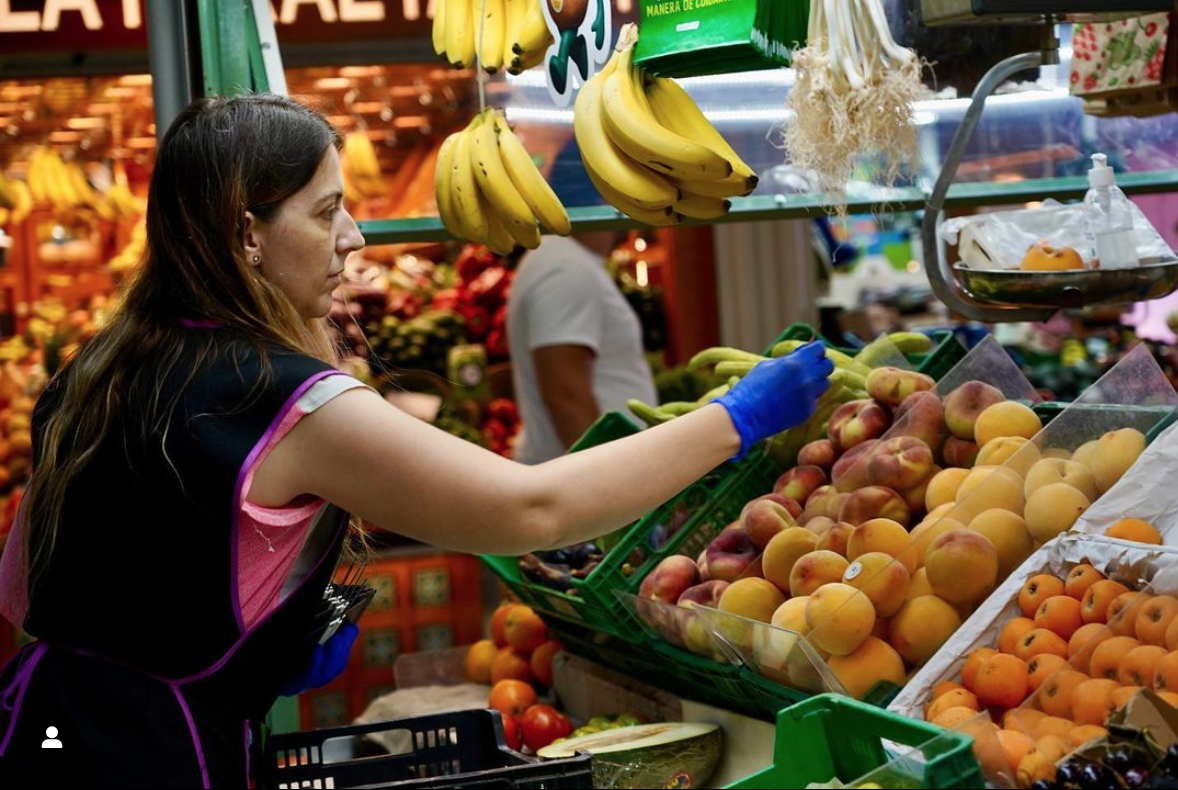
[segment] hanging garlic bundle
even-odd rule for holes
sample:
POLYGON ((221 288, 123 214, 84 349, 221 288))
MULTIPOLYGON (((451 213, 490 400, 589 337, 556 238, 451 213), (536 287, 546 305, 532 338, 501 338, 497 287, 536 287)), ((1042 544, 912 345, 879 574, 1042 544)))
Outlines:
POLYGON ((885 183, 890 187, 905 168, 914 168, 917 162, 917 141, 911 105, 922 90, 921 75, 922 61, 912 50, 901 47, 893 40, 880 0, 811 0, 807 45, 792 55, 797 78, 786 103, 795 116, 785 130, 785 146, 793 164, 816 171, 822 191, 841 196, 852 173, 857 156, 875 154, 883 157, 885 183))

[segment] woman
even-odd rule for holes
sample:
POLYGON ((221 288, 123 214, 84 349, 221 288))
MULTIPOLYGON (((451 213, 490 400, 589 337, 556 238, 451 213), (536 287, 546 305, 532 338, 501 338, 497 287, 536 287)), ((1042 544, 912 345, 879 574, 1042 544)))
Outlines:
POLYGON ((149 194, 147 256, 110 325, 84 347, 41 397, 34 414, 35 473, 0 569, 0 610, 38 638, 0 673, 0 784, 182 787, 245 786, 249 770, 250 723, 260 720, 281 692, 325 681, 332 673, 307 669, 320 635, 315 625, 346 531, 345 513, 450 550, 515 554, 591 539, 634 519, 752 443, 809 417, 831 371, 818 346, 760 366, 720 402, 644 434, 535 467, 515 464, 412 419, 339 370, 324 321, 347 255, 364 245, 356 224, 343 208, 338 134, 321 116, 283 97, 253 96, 196 101, 175 120, 161 144, 149 194), (56 737, 63 749, 42 751, 41 741, 56 737))

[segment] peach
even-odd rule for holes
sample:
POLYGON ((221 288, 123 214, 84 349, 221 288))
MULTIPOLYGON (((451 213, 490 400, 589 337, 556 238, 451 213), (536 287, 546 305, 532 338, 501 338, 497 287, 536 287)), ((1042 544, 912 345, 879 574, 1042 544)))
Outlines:
POLYGON ((868 459, 880 443, 879 439, 873 439, 858 445, 845 453, 835 464, 832 469, 831 476, 832 483, 841 493, 850 493, 868 484, 867 479, 868 459))
POLYGON ((872 631, 872 636, 886 641, 888 636, 889 618, 877 616, 872 631))
POLYGON ((729 582, 718 580, 710 580, 694 586, 684 591, 675 603, 680 606, 694 605, 712 608, 717 608, 724 591, 730 586, 729 582))
POLYGON ((896 491, 905 491, 919 485, 929 477, 935 465, 932 450, 921 440, 910 436, 883 440, 869 456, 867 470, 868 480, 871 485, 884 486, 896 491))
POLYGON ((779 505, 788 511, 795 521, 801 519, 804 511, 798 501, 782 495, 778 493, 768 493, 746 503, 742 509, 738 524, 743 525, 746 514, 752 507, 762 502, 772 502, 779 505))
POLYGON ((931 517, 923 522, 910 533, 912 542, 909 548, 905 550, 905 555, 912 554, 918 567, 923 567, 926 561, 928 548, 936 538, 945 533, 955 529, 966 529, 965 525, 953 518, 943 517, 935 520, 931 517))
POLYGON ((880 551, 873 551, 861 554, 848 566, 843 576, 843 582, 864 592, 871 601, 878 616, 884 619, 893 615, 906 603, 910 580, 909 573, 905 565, 888 554, 880 551))
POLYGON ((950 468, 937 473, 931 480, 927 489, 925 503, 926 507, 930 512, 947 503, 952 503, 956 501, 958 488, 970 473, 968 469, 950 468))
POLYGON ((976 465, 983 465, 1006 466, 1025 478, 1032 466, 1041 459, 1041 454, 1037 446, 1029 440, 1021 437, 1003 437, 992 440, 980 448, 976 465))
POLYGON ((832 517, 828 512, 834 500, 841 493, 832 485, 826 485, 816 490, 806 499, 804 511, 800 519, 800 523, 806 524, 814 518, 821 517, 837 518, 837 513, 832 517))
POLYGON ((764 579, 756 578, 745 578, 732 583, 724 591, 719 602, 718 610, 768 623, 777 609, 785 600, 785 596, 776 586, 764 579))
POLYGON ((958 438, 954 436, 947 439, 944 444, 942 452, 943 458, 947 466, 952 467, 969 469, 974 466, 980 450, 977 444, 972 441, 958 438))
POLYGON ((848 565, 847 559, 830 550, 816 550, 805 555, 798 559, 791 572, 789 582, 789 591, 792 596, 797 597, 810 595, 825 584, 836 583, 840 581, 848 565))
POLYGON ((933 477, 942 470, 941 467, 934 465, 924 480, 914 487, 899 492, 904 499, 914 517, 925 510, 925 505, 927 497, 927 491, 933 477))
POLYGON ((818 516, 805 523, 804 528, 814 533, 818 539, 836 524, 833 519, 823 516, 818 516))
POLYGON ((674 555, 664 559, 644 578, 639 591, 639 596, 667 603, 675 603, 685 591, 699 583, 699 570, 695 561, 683 555, 674 555))
POLYGON ((869 396, 892 407, 898 407, 905 400, 914 393, 931 391, 935 386, 935 382, 931 377, 917 372, 893 367, 884 366, 873 369, 866 379, 866 389, 869 396))
POLYGON ((1146 449, 1146 437, 1139 431, 1130 427, 1106 433, 1097 442, 1097 449, 1092 453, 1089 464, 1093 471, 1098 488, 1103 492, 1109 490, 1129 469, 1146 449))
POLYGON ((1158 595, 1147 602, 1138 613, 1135 625, 1135 633, 1137 638, 1144 643, 1155 645, 1165 645, 1165 634, 1170 624, 1178 615, 1178 599, 1168 595, 1158 595))
POLYGON ((882 486, 869 486, 852 493, 843 505, 838 519, 857 526, 873 519, 882 518, 889 519, 905 526, 910 523, 911 513, 904 499, 893 490, 882 486))
POLYGON ((1069 485, 1081 492, 1092 502, 1098 497, 1095 480, 1090 469, 1083 464, 1069 460, 1043 458, 1034 464, 1026 475, 1024 490, 1025 496, 1029 499, 1036 491, 1048 485, 1064 483, 1069 485))
POLYGON ((1060 448, 1050 448, 1042 451, 1042 457, 1047 458, 1063 460, 1072 460, 1072 453, 1066 449, 1060 448))
POLYGON ((969 523, 983 511, 993 508, 1001 508, 1020 515, 1024 512, 1023 480, 1014 470, 1004 467, 988 467, 976 466, 962 483, 957 492, 957 505, 952 513, 960 520, 969 523))
POLYGON ((783 591, 788 591, 790 575, 796 562, 803 556, 817 549, 818 537, 808 529, 800 527, 792 527, 777 534, 769 542, 761 558, 763 576, 783 591))
POLYGON ((1070 529, 1091 504, 1089 499, 1077 489, 1065 483, 1056 483, 1037 489, 1026 502, 1025 517, 1028 529, 1037 542, 1042 543, 1070 529))
POLYGON ((925 563, 929 581, 935 594, 951 604, 972 604, 980 600, 992 590, 997 580, 998 566, 998 553, 989 540, 977 533, 969 530, 951 530, 939 536, 931 543, 926 554, 925 563))
POLYGON ((805 502, 814 491, 828 484, 826 472, 820 467, 812 465, 802 465, 788 471, 779 477, 774 486, 774 492, 799 502, 805 502))
POLYGON ((838 582, 825 585, 811 594, 805 610, 806 621, 809 628, 808 639, 817 647, 834 655, 847 655, 855 651, 872 632, 876 617, 875 610, 868 597, 861 591, 850 585, 838 582))
POLYGON ((774 612, 770 622, 773 626, 786 629, 803 635, 807 634, 809 628, 805 618, 805 609, 810 597, 802 596, 788 599, 774 612))
POLYGON ((892 423, 892 415, 887 406, 870 399, 846 402, 832 413, 828 425, 828 436, 840 451, 845 452, 862 443, 883 436, 892 423))
POLYGON ((1105 623, 1107 619, 1109 606, 1118 596, 1130 590, 1121 583, 1108 579, 1095 582, 1085 593, 1082 602, 1082 616, 1085 623, 1105 623))
POLYGON ((1069 640, 1083 624, 1081 612, 1081 605, 1079 601, 1067 595, 1058 595, 1049 598, 1043 602, 1036 612, 1034 622, 1035 627, 1048 629, 1065 640, 1069 640))
POLYGON ((975 423, 980 415, 991 406, 1005 401, 1005 397, 999 389, 980 381, 969 381, 956 388, 944 399, 945 421, 948 428, 956 438, 969 441, 975 441, 975 423))
POLYGON ((1099 440, 1092 440, 1082 445, 1073 452, 1071 456, 1071 460, 1084 465, 1090 469, 1094 469, 1092 461, 1094 456, 1098 451, 1099 445, 1099 440))
POLYGON ((927 661, 961 625, 961 618, 951 604, 934 595, 916 597, 907 602, 891 620, 889 628, 889 642, 908 663, 919 666, 927 661))
POLYGON ((911 536, 902 525, 889 519, 877 518, 865 522, 856 527, 848 542, 846 555, 848 560, 856 560, 860 555, 870 552, 882 552, 898 559, 902 553, 909 555, 902 560, 910 573, 915 572, 916 564, 913 552, 904 552, 911 542, 911 536))
POLYGON ((734 529, 721 532, 707 547, 707 559, 708 573, 711 579, 733 582, 740 578, 747 568, 757 558, 757 549, 751 538, 743 529, 734 529))
POLYGON ((1146 593, 1132 591, 1123 593, 1113 600, 1108 607, 1106 622, 1112 632, 1119 636, 1135 636, 1137 616, 1153 597, 1146 593))
POLYGON ((1030 407, 1015 401, 1005 401, 1005 402, 993 404, 979 415, 975 424, 975 440, 982 448, 993 439, 1008 437, 1019 437, 1030 440, 1042 429, 1042 422, 1030 407))
POLYGON ((830 669, 850 696, 859 699, 864 698, 870 690, 880 682, 888 682, 903 686, 906 675, 904 664, 899 654, 887 642, 870 635, 856 650, 849 654, 832 656, 828 662, 830 669))
POLYGON ((1129 686, 1153 687, 1157 669, 1162 658, 1167 655, 1167 651, 1162 647, 1154 645, 1139 645, 1128 652, 1122 661, 1119 669, 1118 680, 1122 685, 1129 686))
POLYGON ((699 577, 701 582, 711 581, 710 573, 708 572, 706 555, 707 553, 707 547, 701 550, 701 551, 696 561, 699 577))
POLYGON ((756 503, 745 512, 744 519, 744 529, 756 548, 763 551, 774 537, 784 531, 796 527, 796 523, 792 515, 783 507, 777 503, 766 501, 756 503))
POLYGON ((916 573, 911 576, 909 587, 905 600, 911 600, 915 598, 927 595, 934 595, 931 586, 928 582, 926 569, 922 567, 918 569, 916 573))
POLYGON ((905 399, 895 413, 894 425, 888 435, 892 437, 902 437, 907 436, 917 438, 925 442, 936 455, 943 446, 947 432, 944 423, 944 410, 940 398, 933 392, 917 392, 905 399))
POLYGON ((845 557, 849 540, 855 529, 853 525, 843 522, 838 522, 819 538, 816 549, 830 551, 845 557))
POLYGON ((803 465, 810 465, 817 466, 827 472, 831 470, 834 464, 838 459, 838 452, 833 442, 828 439, 821 439, 810 442, 802 447, 798 456, 798 464, 803 465))
POLYGON ((970 522, 969 528, 987 538, 997 551, 999 562, 998 573, 1000 578, 1005 578, 1012 572, 1032 553, 1034 546, 1031 536, 1022 517, 1009 511, 999 508, 992 508, 981 513, 970 522))

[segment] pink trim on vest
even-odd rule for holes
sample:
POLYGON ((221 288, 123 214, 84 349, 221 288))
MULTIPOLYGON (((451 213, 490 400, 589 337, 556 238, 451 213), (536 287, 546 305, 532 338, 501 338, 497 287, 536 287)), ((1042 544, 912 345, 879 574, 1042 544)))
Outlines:
POLYGON ((169 683, 186 721, 197 757, 202 779, 202 787, 207 789, 211 787, 208 775, 208 770, 201 740, 195 722, 183 693, 178 684, 169 683))

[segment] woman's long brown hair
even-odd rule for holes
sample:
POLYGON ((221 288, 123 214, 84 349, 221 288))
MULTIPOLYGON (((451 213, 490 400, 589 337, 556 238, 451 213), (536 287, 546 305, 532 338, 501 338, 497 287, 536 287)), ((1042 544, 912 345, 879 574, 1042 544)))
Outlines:
POLYGON ((32 580, 43 570, 56 542, 65 494, 107 438, 116 417, 146 440, 164 441, 164 430, 180 396, 163 403, 157 382, 178 375, 187 383, 219 349, 219 344, 245 338, 263 352, 274 343, 336 365, 337 355, 324 319, 303 319, 283 292, 247 261, 243 240, 246 210, 265 221, 273 218, 282 203, 310 181, 329 148, 341 146, 338 133, 322 116, 290 99, 270 94, 196 100, 175 119, 161 142, 151 180, 147 212, 147 249, 141 266, 127 286, 111 322, 84 347, 51 386, 60 386, 58 405, 39 432, 36 462, 26 497, 24 537, 32 580), (214 322, 230 332, 210 332, 185 328, 182 319, 214 322))

